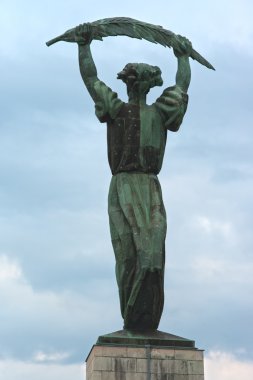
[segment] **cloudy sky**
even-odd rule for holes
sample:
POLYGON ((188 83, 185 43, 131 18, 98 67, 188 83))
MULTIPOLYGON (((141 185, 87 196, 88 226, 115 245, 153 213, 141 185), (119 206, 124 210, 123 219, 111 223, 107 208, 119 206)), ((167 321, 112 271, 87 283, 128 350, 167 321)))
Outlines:
MULTIPOLYGON (((173 2, 158 0, 154 3, 140 0, 98 2, 46 0, 36 1, 0 0, 0 73, 1 79, 0 174, 0 378, 5 380, 84 379, 84 358, 99 335, 122 329, 107 215, 107 194, 111 176, 106 157, 106 127, 94 117, 94 108, 80 77, 77 58, 77 48, 74 44, 60 43, 48 48, 44 42, 81 23, 114 16, 127 16, 163 26, 190 38, 195 48, 217 68, 215 73, 191 60, 192 80, 189 91, 190 101, 183 125, 177 134, 169 133, 163 168, 160 177, 168 218, 165 307, 159 329, 195 340, 197 347, 205 349, 206 380, 251 380, 253 371, 253 307, 252 302, 253 280, 253 209, 252 130, 253 4, 251 0, 197 0, 173 2)), ((136 61, 157 65, 162 69, 165 86, 174 84, 176 60, 171 50, 147 42, 118 37, 91 44, 100 77, 126 101, 125 86, 114 78, 127 62, 136 61)), ((151 92, 148 101, 152 102, 162 92, 160 87, 151 92)))

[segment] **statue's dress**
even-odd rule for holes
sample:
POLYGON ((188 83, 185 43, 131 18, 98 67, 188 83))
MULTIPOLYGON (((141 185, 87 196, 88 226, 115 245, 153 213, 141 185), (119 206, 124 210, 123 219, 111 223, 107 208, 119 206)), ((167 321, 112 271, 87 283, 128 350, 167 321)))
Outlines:
POLYGON ((108 158, 111 170, 113 175, 109 192, 108 203, 111 237, 116 260, 116 275, 119 291, 122 316, 124 320, 124 328, 136 330, 149 329, 157 329, 162 314, 164 299, 164 270, 165 256, 166 214, 162 198, 161 188, 157 175, 161 168, 166 144, 167 130, 177 131, 181 123, 187 107, 188 97, 178 86, 167 88, 154 104, 141 106, 122 102, 115 93, 102 82, 97 80, 95 87, 97 98, 95 104, 96 114, 101 122, 107 122, 108 158))

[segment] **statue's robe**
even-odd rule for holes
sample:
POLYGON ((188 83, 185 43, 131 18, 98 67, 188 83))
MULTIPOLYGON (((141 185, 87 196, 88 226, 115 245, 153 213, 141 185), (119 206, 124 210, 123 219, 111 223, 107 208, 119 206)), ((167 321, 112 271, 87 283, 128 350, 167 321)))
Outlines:
POLYGON ((165 89, 162 95, 151 105, 136 105, 122 102, 115 93, 102 82, 98 80, 95 84, 96 96, 95 108, 98 119, 107 124, 108 158, 110 167, 113 175, 110 186, 108 201, 108 207, 111 237, 116 260, 116 276, 119 289, 121 311, 124 322, 124 328, 136 330, 149 329, 157 329, 162 313, 164 301, 164 274, 165 256, 166 214, 163 202, 160 184, 157 176, 162 166, 168 129, 176 132, 182 122, 187 107, 188 97, 180 88, 176 86, 165 89))

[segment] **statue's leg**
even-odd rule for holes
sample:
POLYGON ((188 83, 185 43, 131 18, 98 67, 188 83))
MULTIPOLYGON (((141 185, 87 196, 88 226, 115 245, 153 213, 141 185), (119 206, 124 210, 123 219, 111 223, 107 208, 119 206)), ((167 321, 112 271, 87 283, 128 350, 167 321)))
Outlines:
POLYGON ((119 203, 117 185, 117 176, 113 176, 111 182, 108 199, 108 207, 110 227, 111 236, 116 262, 116 276, 119 292, 121 311, 122 317, 124 318, 126 309, 132 290, 135 275, 136 261, 136 252, 131 229, 129 224, 123 212, 119 203))
MULTIPOLYGON (((137 293, 136 291, 134 306, 135 310, 142 310, 135 323, 143 328, 153 329, 157 329, 159 324, 163 309, 164 303, 164 276, 165 254, 166 221, 166 216, 164 208, 156 205, 151 206, 151 212, 148 227, 141 229, 141 234, 142 250, 137 251, 139 264, 141 268, 140 272, 142 277, 137 293)), ((139 315, 135 311, 134 315, 139 315)), ((139 283, 136 279, 135 284, 139 283)), ((134 297, 134 291, 132 293, 134 297)))
POLYGON ((128 298, 124 313, 125 327, 129 329, 157 329, 163 309, 164 295, 163 283, 164 279, 164 245, 166 233, 166 216, 163 204, 161 190, 157 177, 149 174, 122 173, 117 176, 117 191, 119 204, 124 216, 127 227, 132 233, 132 238, 135 249, 132 250, 136 256, 132 261, 131 265, 135 266, 131 273, 131 281, 132 287, 131 292, 127 294, 128 298))

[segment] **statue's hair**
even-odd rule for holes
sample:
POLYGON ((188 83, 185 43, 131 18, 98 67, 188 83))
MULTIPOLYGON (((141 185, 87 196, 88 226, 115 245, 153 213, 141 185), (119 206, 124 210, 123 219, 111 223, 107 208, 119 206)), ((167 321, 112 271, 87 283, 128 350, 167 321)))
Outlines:
POLYGON ((159 67, 157 66, 152 66, 147 64, 141 63, 128 63, 121 72, 118 73, 118 79, 120 79, 125 83, 126 83, 128 87, 135 83, 140 82, 147 82, 148 86, 149 89, 156 86, 161 86, 163 83, 161 75, 161 71, 159 67))

